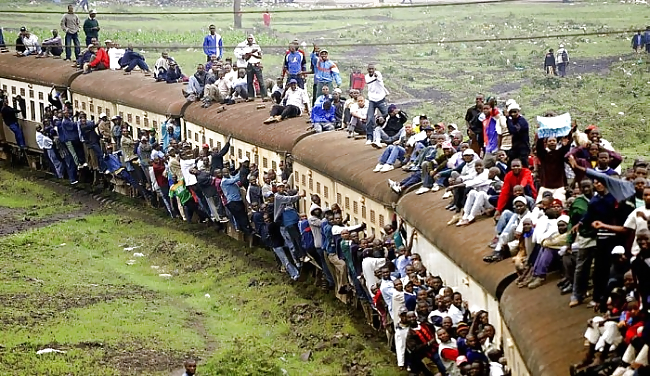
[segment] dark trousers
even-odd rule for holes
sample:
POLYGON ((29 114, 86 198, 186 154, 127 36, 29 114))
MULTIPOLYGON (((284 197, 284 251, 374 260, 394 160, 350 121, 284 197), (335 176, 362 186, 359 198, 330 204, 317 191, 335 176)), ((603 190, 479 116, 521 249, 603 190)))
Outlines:
POLYGON ((261 97, 264 98, 268 95, 267 94, 262 73, 262 68, 258 65, 248 64, 247 68, 246 68, 248 92, 249 96, 253 97, 253 93, 255 93, 253 83, 255 77, 257 77, 258 85, 259 83, 261 97))
POLYGON ((149 71, 149 68, 144 59, 132 59, 129 63, 127 67, 124 71, 129 72, 133 70, 137 65, 142 71, 147 72, 149 71))
POLYGON ((98 161, 98 165, 100 172, 102 172, 106 171, 107 167, 103 157, 103 154, 100 145, 95 143, 86 143, 87 147, 93 152, 94 152, 96 156, 98 161))
POLYGON ((78 33, 73 34, 67 33, 66 32, 65 39, 65 45, 66 59, 70 59, 72 54, 71 48, 73 42, 75 47, 74 53, 75 51, 75 58, 78 58, 80 54, 80 44, 79 40, 78 33))
POLYGON ((557 66, 559 75, 562 77, 565 77, 566 73, 566 63, 559 63, 557 66))
POLYGON ((141 185, 137 183, 135 179, 125 170, 127 169, 123 169, 121 172, 116 175, 119 178, 129 183, 133 188, 137 189, 143 198, 147 198, 147 193, 141 185))
POLYGON ((2 30, 0 28, 0 48, 4 48, 6 47, 3 34, 2 30))
POLYGON ((16 142, 21 149, 24 149, 26 146, 23 132, 19 124, 17 122, 15 123, 9 124, 8 126, 15 136, 16 142))
POLYGON ((226 205, 229 210, 235 219, 236 222, 239 229, 240 230, 247 234, 251 234, 252 231, 244 203, 241 201, 231 201, 226 205))
POLYGON ((276 116, 280 115, 282 120, 290 118, 298 117, 301 113, 299 108, 295 106, 291 105, 284 106, 278 105, 274 105, 271 110, 270 115, 272 116, 276 116))
POLYGON ((89 46, 88 45, 92 44, 92 39, 93 37, 86 36, 85 41, 85 46, 89 46))
POLYGON ((77 165, 76 165, 72 156, 68 151, 64 155, 63 162, 65 166, 67 175, 70 182, 74 182, 78 180, 77 171, 77 165))
POLYGON ((587 289, 587 285, 591 269, 591 265, 593 260, 593 255, 596 251, 596 247, 590 247, 592 248, 579 249, 577 254, 573 287, 572 299, 581 301, 585 297, 587 289))
POLYGON ((302 246, 301 237, 301 235, 297 224, 292 225, 288 226, 285 227, 290 237, 299 256, 299 257, 303 257, 306 255, 305 251, 302 246))
POLYGON ((457 208, 456 212, 458 213, 464 207, 468 192, 471 191, 471 188, 461 187, 457 188, 455 188, 453 193, 454 197, 453 199, 453 203, 457 208))
POLYGON ((594 287, 593 294, 593 300, 601 304, 602 309, 606 308, 606 303, 609 293, 607 290, 607 285, 609 278, 609 273, 611 265, 611 251, 617 244, 617 238, 614 236, 603 238, 598 238, 596 248, 593 255, 594 265, 594 269, 592 275, 592 283, 594 287))

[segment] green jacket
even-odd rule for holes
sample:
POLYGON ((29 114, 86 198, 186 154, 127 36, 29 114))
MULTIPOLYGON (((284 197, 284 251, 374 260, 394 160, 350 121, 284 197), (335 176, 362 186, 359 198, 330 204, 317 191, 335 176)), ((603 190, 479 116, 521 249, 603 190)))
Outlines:
POLYGON ((94 31, 92 28, 97 27, 98 29, 99 25, 97 19, 93 19, 89 18, 85 20, 83 27, 86 37, 91 38, 98 38, 98 34, 99 30, 95 29, 94 31))
MULTIPOLYGON (((582 218, 586 214, 590 200, 584 195, 576 196, 576 198, 569 209, 569 215, 570 219, 569 228, 570 229, 578 223, 579 223, 582 218)), ((579 233, 582 237, 587 238, 595 238, 597 231, 593 228, 589 226, 581 226, 579 229, 579 233)), ((575 238, 575 234, 571 233, 568 239, 568 244, 574 243, 575 238)))

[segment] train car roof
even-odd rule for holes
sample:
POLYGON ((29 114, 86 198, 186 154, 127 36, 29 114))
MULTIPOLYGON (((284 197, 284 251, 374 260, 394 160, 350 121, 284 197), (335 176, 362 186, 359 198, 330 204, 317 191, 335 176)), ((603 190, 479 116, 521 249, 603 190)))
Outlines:
POLYGON ((151 77, 147 77, 137 71, 129 75, 125 75, 120 71, 104 70, 96 71, 86 75, 81 75, 74 80, 70 86, 73 92, 95 98, 163 115, 170 115, 174 117, 182 116, 183 110, 187 103, 181 92, 184 86, 180 83, 170 84, 163 82, 157 82, 151 77))
POLYGON ((80 73, 73 68, 71 68, 69 63, 59 59, 45 58, 35 58, 34 56, 18 57, 11 53, 0 54, 0 77, 45 86, 68 87, 72 79, 80 73))
POLYGON ((494 233, 494 220, 482 220, 465 227, 448 226, 447 223, 453 214, 443 208, 450 202, 441 198, 442 192, 418 195, 412 192, 407 194, 398 202, 397 211, 401 217, 413 226, 464 271, 479 283, 488 293, 497 299, 515 271, 512 262, 505 261, 488 265, 481 259, 492 251, 487 245, 490 239, 486 237, 494 233))
POLYGON ((519 288, 513 283, 506 288, 501 298, 500 307, 503 319, 513 337, 523 359, 532 375, 539 376, 554 376, 567 374, 569 365, 579 363, 582 356, 580 351, 584 346, 584 339, 583 334, 588 319, 594 316, 593 310, 580 306, 573 308, 568 307, 569 300, 568 296, 561 296, 555 283, 551 280, 534 290, 519 288))
POLYGON ((187 107, 184 113, 184 118, 191 123, 204 127, 224 135, 232 134, 234 138, 257 146, 265 149, 283 153, 291 152, 296 142, 313 133, 309 130, 310 124, 305 123, 309 118, 305 116, 285 120, 281 122, 270 124, 264 124, 263 121, 269 117, 269 111, 272 106, 271 102, 266 102, 264 108, 256 109, 262 102, 246 102, 225 106, 226 110, 221 112, 217 111, 220 105, 214 104, 209 108, 202 108, 200 103, 194 103, 187 107))
POLYGON ((293 156, 295 160, 331 178, 384 205, 389 206, 398 200, 398 196, 390 188, 387 183, 387 179, 395 179, 400 180, 407 175, 400 169, 384 173, 376 173, 372 171, 376 164, 382 152, 364 144, 366 140, 351 140, 346 138, 346 132, 333 131, 314 135, 301 140, 294 148, 293 156))

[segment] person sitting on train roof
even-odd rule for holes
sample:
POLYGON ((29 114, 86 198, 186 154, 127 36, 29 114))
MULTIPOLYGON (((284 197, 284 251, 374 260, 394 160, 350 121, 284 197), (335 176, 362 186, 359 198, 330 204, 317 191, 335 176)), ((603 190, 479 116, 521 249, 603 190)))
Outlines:
POLYGON ((133 47, 130 43, 126 49, 124 56, 119 60, 119 64, 121 68, 124 68, 124 74, 130 74, 131 72, 136 66, 140 68, 146 76, 151 76, 152 74, 148 66, 145 61, 145 57, 137 52, 133 51, 133 47))
POLYGON ((104 70, 108 69, 110 65, 109 56, 103 48, 98 48, 94 45, 89 45, 88 48, 95 56, 93 60, 88 63, 84 64, 83 69, 85 75, 91 72, 91 71, 104 70))
POLYGON ((169 68, 170 63, 174 58, 170 58, 168 52, 161 52, 161 56, 157 59, 154 65, 154 70, 153 74, 157 82, 164 81, 166 77, 166 74, 169 68))
POLYGON ((37 55, 41 53, 41 48, 38 42, 38 37, 27 30, 22 31, 21 28, 22 34, 21 32, 22 44, 25 49, 22 53, 17 51, 16 56, 21 57, 32 55, 37 55))
POLYGON ((242 100, 247 100, 249 96, 247 89, 247 84, 246 71, 243 69, 238 69, 236 72, 236 78, 232 82, 232 89, 231 98, 234 102, 238 102, 242 100))
POLYGON ((404 132, 400 133, 400 138, 391 144, 387 146, 386 150, 384 150, 378 161, 378 163, 373 170, 373 172, 387 172, 393 170, 395 164, 399 159, 400 163, 404 161, 406 153, 406 144, 415 134, 410 123, 404 126, 404 132))
POLYGON ((192 102, 197 101, 201 99, 203 95, 207 77, 207 72, 206 72, 203 64, 198 64, 197 69, 194 75, 189 78, 188 85, 186 89, 182 89, 182 93, 188 102, 192 102))
POLYGON ((320 133, 324 131, 331 131, 335 129, 334 124, 336 120, 335 109, 330 101, 324 101, 326 102, 319 103, 314 106, 311 113, 311 121, 313 129, 316 133, 320 133))
POLYGON ((57 59, 61 58, 61 54, 63 53, 62 40, 58 33, 57 29, 52 29, 52 38, 47 39, 42 42, 41 46, 42 48, 40 54, 36 56, 37 58, 48 57, 52 56, 53 58, 57 59))
MULTIPOLYGON (((390 179, 387 181, 392 190, 399 194, 405 189, 422 181, 424 187, 429 188, 434 185, 434 180, 440 178, 435 176, 440 172, 447 168, 447 161, 453 154, 454 150, 448 142, 441 143, 439 150, 437 147, 437 141, 432 146, 421 149, 418 158, 410 165, 414 166, 421 165, 421 170, 415 170, 406 178, 400 182, 396 182, 390 179)), ((439 139, 439 135, 433 135, 431 126, 423 129, 426 133, 430 133, 432 138, 439 139)))
MULTIPOLYGON (((222 103, 225 102, 225 95, 223 98, 219 90, 217 82, 220 78, 220 69, 214 65, 211 69, 207 70, 207 74, 205 84, 203 91, 202 106, 204 108, 211 106, 212 102, 215 101, 218 103, 222 103)), ((221 73, 221 77, 223 77, 223 73, 221 73)))
POLYGON ((400 110, 396 105, 392 104, 388 108, 388 117, 383 126, 375 126, 373 132, 373 147, 380 148, 387 144, 389 145, 399 140, 404 132, 404 124, 408 121, 408 116, 405 112, 400 110))
POLYGON ((271 108, 270 117, 263 123, 268 124, 290 118, 297 117, 301 115, 304 109, 309 116, 310 110, 309 98, 307 92, 297 86, 297 81, 293 79, 289 81, 289 87, 283 94, 282 102, 286 105, 275 105, 271 108))
POLYGON ((366 125, 367 117, 369 116, 368 111, 368 106, 365 99, 363 95, 359 95, 355 98, 356 102, 350 105, 350 120, 348 126, 348 138, 352 138, 360 134, 364 134, 366 131, 366 125))
POLYGON ((187 78, 181 71, 180 66, 173 60, 169 60, 169 69, 166 73, 164 79, 168 84, 180 82, 185 82, 187 78))
POLYGON ((330 93, 329 87, 325 86, 324 86, 321 93, 314 102, 314 106, 321 104, 326 101, 331 101, 332 97, 330 93))

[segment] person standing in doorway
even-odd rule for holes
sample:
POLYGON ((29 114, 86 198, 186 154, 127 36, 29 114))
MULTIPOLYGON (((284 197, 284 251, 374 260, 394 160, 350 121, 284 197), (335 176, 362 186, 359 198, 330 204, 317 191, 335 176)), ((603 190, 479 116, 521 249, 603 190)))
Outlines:
POLYGON ((99 39, 98 33, 100 29, 98 22, 96 19, 96 11, 92 9, 89 13, 89 18, 85 20, 83 27, 86 37, 86 41, 85 46, 92 44, 92 39, 100 40, 99 39))
POLYGON ((80 21, 78 17, 74 12, 74 8, 73 4, 68 6, 68 11, 63 17, 60 24, 62 29, 65 33, 65 50, 66 56, 65 60, 70 61, 72 52, 71 51, 71 43, 74 43, 75 49, 75 59, 78 59, 80 54, 80 45, 79 38, 78 34, 80 29, 80 21))
POLYGON ((266 89, 262 72, 261 60, 262 58, 262 51, 260 46, 256 43, 253 35, 249 34, 246 41, 239 44, 234 51, 234 53, 237 58, 237 67, 245 67, 247 82, 248 95, 249 95, 248 101, 253 101, 255 97, 255 92, 253 84, 254 77, 256 77, 260 87, 260 93, 263 101, 268 101, 266 89))
POLYGON ((211 56, 213 55, 217 56, 217 60, 219 61, 222 59, 223 51, 223 41, 221 36, 216 33, 216 25, 209 25, 209 34, 205 36, 203 43, 203 51, 207 58, 207 62, 211 61, 211 56))
POLYGON ((368 115, 366 125, 366 135, 367 139, 366 144, 368 145, 372 144, 375 124, 375 113, 377 109, 380 111, 382 117, 385 119, 388 114, 388 106, 386 103, 386 97, 389 93, 387 89, 385 88, 383 78, 380 72, 376 70, 375 64, 369 64, 367 68, 368 74, 365 75, 365 80, 368 90, 368 115))
POLYGON ((560 44, 559 48, 556 55, 556 64, 560 77, 565 77, 566 73, 566 68, 569 63, 569 58, 567 50, 565 49, 563 44, 560 44))

